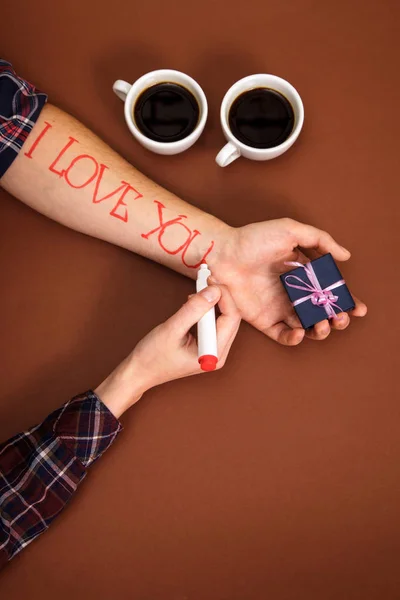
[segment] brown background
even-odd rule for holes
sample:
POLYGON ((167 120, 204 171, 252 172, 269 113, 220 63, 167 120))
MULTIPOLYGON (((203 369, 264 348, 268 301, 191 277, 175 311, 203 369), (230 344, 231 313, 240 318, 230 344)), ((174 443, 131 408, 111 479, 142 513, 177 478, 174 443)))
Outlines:
MULTIPOLYGON (((235 225, 288 215, 327 229, 353 251, 353 260, 342 269, 353 290, 369 304, 369 316, 321 344, 307 341, 296 349, 281 348, 244 323, 225 370, 211 376, 171 383, 151 392, 123 420, 126 430, 112 450, 101 460, 67 510, 50 531, 13 561, 0 577, 0 595, 8 600, 85 598, 155 600, 265 600, 396 599, 400 597, 400 490, 399 379, 398 145, 399 135, 398 22, 400 14, 398 0, 280 0, 137 2, 130 0, 19 1, 2 3, 0 54, 12 61, 19 72, 48 92, 51 100, 82 120, 139 168, 191 202, 235 225), (226 89, 238 78, 256 72, 271 72, 292 81, 305 100, 306 126, 297 144, 286 156, 262 165, 242 159, 223 171, 213 160, 224 139, 219 126, 219 106, 226 89), (134 142, 124 124, 122 105, 110 89, 115 78, 133 80, 151 68, 176 67, 199 80, 209 98, 210 118, 200 142, 185 155, 168 158, 150 154, 134 142)), ((66 229, 37 214, 2 192, 0 199, 1 347, 0 438, 6 437, 35 422, 72 395, 98 383, 149 329, 174 312, 192 288, 191 281, 130 253, 66 229)))

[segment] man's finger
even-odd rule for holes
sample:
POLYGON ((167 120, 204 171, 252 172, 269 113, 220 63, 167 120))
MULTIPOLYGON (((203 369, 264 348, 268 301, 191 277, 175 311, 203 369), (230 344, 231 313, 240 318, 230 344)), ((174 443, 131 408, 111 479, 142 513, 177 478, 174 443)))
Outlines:
POLYGON ((318 341, 322 341, 328 337, 331 331, 330 322, 326 319, 322 321, 315 324, 313 328, 307 330, 305 334, 307 338, 318 341))
POLYGON ((353 296, 353 297, 355 303, 355 307, 350 313, 351 316, 360 317, 364 317, 367 313, 367 306, 355 296, 353 296))
POLYGON ((166 321, 166 326, 174 331, 183 336, 187 334, 191 327, 197 323, 210 309, 217 304, 221 296, 221 291, 218 286, 212 285, 198 293, 193 295, 175 314, 166 321))
POLYGON ((336 242, 331 235, 324 231, 309 225, 304 224, 294 221, 291 227, 291 232, 295 237, 298 246, 309 249, 314 249, 322 254, 331 253, 334 258, 339 261, 344 261, 349 259, 351 255, 349 251, 336 242))
POLYGON ((279 322, 265 330, 265 333, 272 339, 283 345, 290 346, 295 346, 299 344, 303 340, 305 332, 303 328, 297 328, 293 329, 291 328, 283 322, 279 322))
POLYGON ((348 314, 346 313, 337 313, 337 318, 333 319, 330 320, 330 324, 332 329, 337 330, 343 330, 347 328, 349 326, 350 322, 350 318, 348 314))
POLYGON ((300 321, 296 313, 293 310, 293 312, 285 316, 283 320, 291 329, 302 328, 302 326, 300 321))

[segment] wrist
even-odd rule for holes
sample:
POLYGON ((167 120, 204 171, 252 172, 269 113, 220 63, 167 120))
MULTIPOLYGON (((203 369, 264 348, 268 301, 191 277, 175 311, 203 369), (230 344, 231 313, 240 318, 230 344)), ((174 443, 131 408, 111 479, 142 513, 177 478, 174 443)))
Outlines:
POLYGON ((147 389, 141 380, 140 374, 137 370, 133 361, 128 357, 94 390, 100 399, 117 418, 118 418, 127 410, 140 399, 143 394, 147 389))
POLYGON ((226 226, 226 228, 222 229, 218 238, 218 246, 216 246, 216 251, 210 255, 209 259, 206 261, 216 282, 227 284, 238 271, 239 259, 240 257, 238 251, 239 233, 239 229, 234 227, 226 226))
POLYGON ((184 258, 184 262, 187 274, 190 278, 195 279, 197 275, 197 271, 202 261, 205 261, 213 270, 213 265, 217 264, 223 248, 228 244, 235 229, 217 218, 210 215, 206 215, 198 225, 200 231, 193 242, 189 246, 184 258))
MULTIPOLYGON (((221 266, 230 264, 234 262, 231 258, 235 243, 234 243, 236 228, 230 226, 223 222, 216 219, 216 223, 213 223, 212 234, 212 239, 214 242, 213 248, 205 258, 205 261, 213 273, 221 269, 221 266)), ((200 260, 202 259, 204 253, 201 253, 200 260)), ((199 252, 202 252, 202 247, 199 252)))

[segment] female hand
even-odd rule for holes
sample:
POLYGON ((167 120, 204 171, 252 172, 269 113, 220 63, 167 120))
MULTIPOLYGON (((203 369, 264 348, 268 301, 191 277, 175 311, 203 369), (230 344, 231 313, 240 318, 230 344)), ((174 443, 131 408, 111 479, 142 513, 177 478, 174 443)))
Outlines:
POLYGON ((222 368, 238 330, 241 318, 228 289, 223 286, 212 285, 192 296, 188 300, 173 316, 153 330, 139 342, 133 351, 95 391, 117 418, 128 408, 138 400, 144 392, 153 387, 175 379, 202 373, 197 359, 197 343, 189 331, 209 309, 218 303, 221 313, 217 321, 218 364, 217 369, 222 368))

